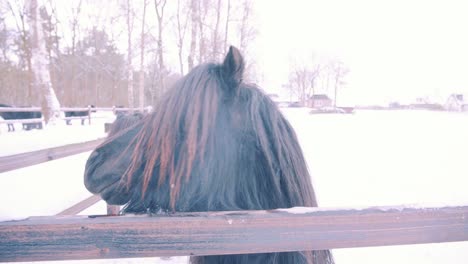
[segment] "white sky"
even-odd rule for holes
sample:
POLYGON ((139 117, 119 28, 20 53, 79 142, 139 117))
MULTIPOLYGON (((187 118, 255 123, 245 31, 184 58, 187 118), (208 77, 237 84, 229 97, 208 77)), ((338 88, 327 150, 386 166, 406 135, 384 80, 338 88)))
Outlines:
POLYGON ((468 2, 464 1, 450 0, 437 1, 433 0, 395 0, 391 1, 373 0, 308 0, 272 1, 256 1, 259 30, 257 53, 264 76, 263 86, 268 90, 276 90, 287 81, 288 69, 291 57, 306 56, 313 53, 317 53, 340 58, 351 70, 346 80, 347 84, 340 95, 342 103, 386 103, 390 100, 411 100, 419 96, 427 96, 432 99, 444 102, 448 95, 453 92, 468 93, 468 78, 466 72, 468 60, 468 37, 467 33, 468 19, 466 13, 468 2))

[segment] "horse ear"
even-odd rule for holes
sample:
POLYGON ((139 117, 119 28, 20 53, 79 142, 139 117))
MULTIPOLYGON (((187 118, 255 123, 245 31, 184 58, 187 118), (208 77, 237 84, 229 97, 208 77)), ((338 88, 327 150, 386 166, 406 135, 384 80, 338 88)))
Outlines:
POLYGON ((222 70, 223 76, 225 80, 231 86, 237 87, 242 81, 244 69, 245 67, 244 60, 240 52, 236 47, 230 46, 229 50, 225 58, 221 68, 222 70))

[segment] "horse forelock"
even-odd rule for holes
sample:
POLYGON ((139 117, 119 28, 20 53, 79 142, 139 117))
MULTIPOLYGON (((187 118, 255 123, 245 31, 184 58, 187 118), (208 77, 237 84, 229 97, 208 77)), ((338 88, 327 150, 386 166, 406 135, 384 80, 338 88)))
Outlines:
MULTIPOLYGON (((241 195, 245 196, 245 204, 263 204, 258 196, 262 183, 251 179, 257 174, 262 174, 275 196, 272 200, 281 201, 286 206, 315 206, 315 200, 310 181, 301 179, 308 178, 308 171, 299 144, 292 128, 272 101, 256 87, 240 83, 236 93, 229 92, 229 83, 223 80, 217 65, 209 64, 197 67, 176 84, 144 122, 144 126, 137 136, 131 164, 126 173, 127 185, 132 188, 133 177, 141 177, 142 199, 150 192, 156 192, 161 188, 169 188, 170 209, 175 210, 177 200, 185 183, 189 184, 190 179, 196 173, 210 175, 196 175, 200 180, 207 179, 204 183, 206 192, 224 192, 225 200, 232 201, 241 195), (234 183, 240 186, 227 186, 234 183)), ((223 199, 219 199, 216 203, 223 203, 223 199)))
POLYGON ((171 207, 174 208, 176 199, 180 190, 180 186, 183 182, 188 180, 195 160, 203 160, 208 139, 212 133, 222 95, 223 84, 220 80, 214 64, 199 65, 187 75, 176 83, 174 87, 165 95, 145 123, 136 140, 136 146, 133 152, 133 160, 126 174, 127 184, 131 182, 135 174, 139 170, 140 166, 144 166, 142 181, 142 193, 144 194, 148 191, 148 187, 155 173, 159 175, 157 182, 158 187, 166 183, 171 187, 170 193, 171 207), (144 157, 145 163, 141 162, 144 157))

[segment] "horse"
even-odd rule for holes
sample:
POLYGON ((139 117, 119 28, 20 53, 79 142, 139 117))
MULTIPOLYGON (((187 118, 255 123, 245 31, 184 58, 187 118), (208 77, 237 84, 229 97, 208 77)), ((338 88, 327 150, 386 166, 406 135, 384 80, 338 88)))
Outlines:
MULTIPOLYGON (((237 48, 231 46, 222 63, 209 63, 198 65, 174 84, 163 96, 152 112, 145 116, 141 121, 116 134, 110 136, 92 152, 85 165, 84 185, 90 192, 100 195, 108 204, 123 205, 122 213, 158 213, 251 210, 266 210, 299 206, 316 207, 317 203, 309 172, 295 132, 274 102, 255 85, 243 81, 244 59, 237 48)), ((263 264, 334 264, 330 250, 308 251, 204 256, 191 256, 189 261, 193 264, 238 264, 242 263, 263 264)))

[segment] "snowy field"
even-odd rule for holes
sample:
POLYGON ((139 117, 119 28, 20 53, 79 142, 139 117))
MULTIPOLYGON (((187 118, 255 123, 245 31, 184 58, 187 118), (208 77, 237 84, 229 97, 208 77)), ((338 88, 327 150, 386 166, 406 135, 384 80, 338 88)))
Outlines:
MULTIPOLYGON (((310 169, 320 205, 330 207, 349 207, 399 205, 468 205, 468 164, 466 160, 468 153, 468 114, 422 111, 359 111, 353 115, 326 114, 322 115, 309 115, 306 109, 283 109, 297 132, 310 169)), ((53 215, 90 196, 83 184, 83 170, 89 152, 58 160, 0 174, 0 220, 19 219, 36 215, 53 215)), ((388 264, 401 263, 424 264, 468 264, 468 242, 453 243, 365 248, 333 250, 337 264, 371 263, 388 264)), ((114 117, 103 115, 101 119, 93 119, 92 125, 81 126, 77 120, 72 126, 60 125, 42 130, 22 131, 11 133, 6 132, 6 125, 0 126, 0 156, 9 155, 49 147, 95 139, 104 136, 104 122, 111 121, 114 117)), ((157 258, 83 261, 66 261, 66 263, 145 263, 170 264, 187 263, 186 257, 161 260, 157 258)), ((82 214, 104 214, 106 209, 103 201, 85 210, 82 214)))

